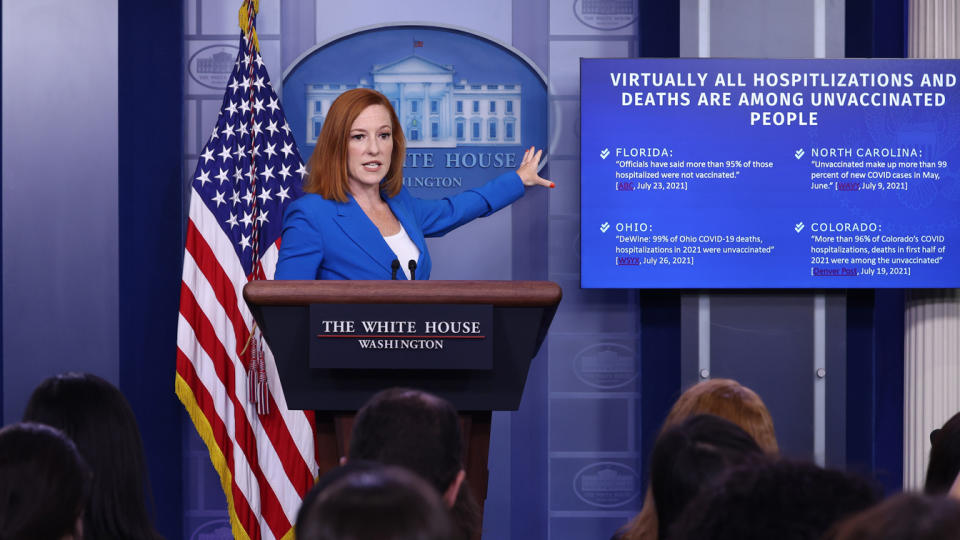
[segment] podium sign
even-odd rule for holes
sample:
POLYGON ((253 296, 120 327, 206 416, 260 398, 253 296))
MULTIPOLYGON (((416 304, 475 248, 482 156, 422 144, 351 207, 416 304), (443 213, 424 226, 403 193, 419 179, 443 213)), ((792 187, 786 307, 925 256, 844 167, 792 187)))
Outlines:
POLYGON ((310 323, 309 367, 324 369, 491 370, 493 366, 493 309, 492 305, 449 304, 312 304, 310 308, 310 323))

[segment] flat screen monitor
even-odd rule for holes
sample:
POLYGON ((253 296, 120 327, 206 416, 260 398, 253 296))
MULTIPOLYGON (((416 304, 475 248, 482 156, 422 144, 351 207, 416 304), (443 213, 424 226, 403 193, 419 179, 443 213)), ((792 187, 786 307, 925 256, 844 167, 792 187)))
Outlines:
POLYGON ((581 286, 589 288, 912 288, 960 286, 960 99, 957 83, 960 61, 897 59, 583 59, 581 65, 581 286))

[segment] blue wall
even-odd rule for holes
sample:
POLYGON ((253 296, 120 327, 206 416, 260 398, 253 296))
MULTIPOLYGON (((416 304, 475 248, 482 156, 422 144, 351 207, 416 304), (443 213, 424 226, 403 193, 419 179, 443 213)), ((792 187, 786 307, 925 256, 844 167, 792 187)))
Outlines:
MULTIPOLYGON (((847 369, 849 374, 846 391, 847 420, 846 425, 846 450, 848 467, 876 477, 888 494, 902 490, 903 478, 904 326, 905 296, 903 290, 865 290, 848 292, 847 327, 847 369)), ((907 57, 907 0, 848 0, 845 5, 845 49, 847 57, 907 57)))
POLYGON ((119 145, 118 204, 117 238, 119 253, 119 386, 130 402, 141 428, 155 499, 158 530, 171 540, 181 534, 182 508, 181 424, 187 416, 173 392, 176 351, 177 310, 183 245, 180 178, 182 143, 182 9, 166 0, 123 1, 119 7, 119 145))

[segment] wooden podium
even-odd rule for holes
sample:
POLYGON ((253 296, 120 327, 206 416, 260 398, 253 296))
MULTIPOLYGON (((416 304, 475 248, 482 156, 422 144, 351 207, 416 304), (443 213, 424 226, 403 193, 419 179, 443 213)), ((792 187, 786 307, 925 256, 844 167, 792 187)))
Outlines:
POLYGON ((316 411, 320 475, 337 466, 340 456, 347 455, 354 414, 375 392, 387 388, 401 386, 424 390, 448 399, 460 412, 465 441, 464 465, 469 483, 481 507, 486 499, 491 412, 495 410, 515 410, 519 407, 530 363, 543 341, 563 293, 557 283, 534 281, 252 281, 245 286, 243 294, 274 355, 288 408, 316 411), (308 359, 311 341, 310 308, 312 304, 430 304, 453 305, 471 304, 492 306, 493 361, 491 369, 327 369, 311 367, 308 359))

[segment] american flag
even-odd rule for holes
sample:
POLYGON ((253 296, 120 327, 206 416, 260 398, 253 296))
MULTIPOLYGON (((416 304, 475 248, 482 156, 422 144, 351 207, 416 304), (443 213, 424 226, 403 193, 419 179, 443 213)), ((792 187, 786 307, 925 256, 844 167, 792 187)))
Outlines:
POLYGON ((304 495, 312 486, 317 470, 313 412, 287 409, 272 354, 260 338, 240 290, 250 279, 273 279, 284 207, 300 195, 305 168, 266 70, 252 28, 243 39, 213 132, 200 155, 192 183, 179 313, 176 392, 206 444, 226 495, 234 537, 256 539, 292 538, 292 526, 304 495))

